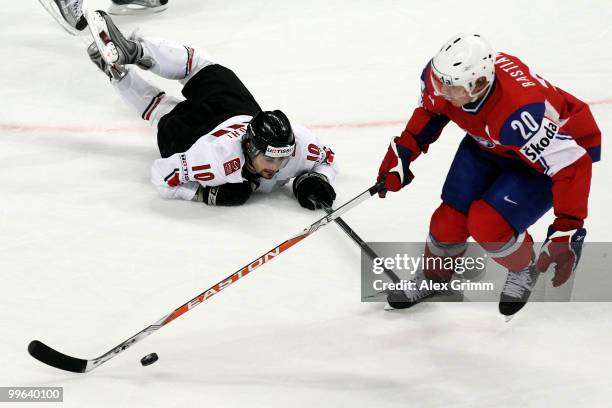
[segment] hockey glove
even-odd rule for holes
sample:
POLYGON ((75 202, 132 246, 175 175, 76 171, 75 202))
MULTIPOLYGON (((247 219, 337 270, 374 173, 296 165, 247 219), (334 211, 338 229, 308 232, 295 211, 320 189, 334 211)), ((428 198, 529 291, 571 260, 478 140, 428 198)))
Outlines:
MULTIPOLYGON (((412 154, 411 150, 399 142, 399 138, 397 137, 392 139, 387 152, 380 166, 378 175, 377 182, 384 180, 386 190, 396 192, 411 182, 414 177, 413 173, 409 169, 412 154)), ((385 190, 378 195, 382 198, 387 194, 385 190)))
POLYGON ((244 204, 250 197, 254 189, 253 183, 246 181, 241 183, 229 183, 213 187, 205 187, 200 185, 193 200, 194 201, 202 202, 208 205, 225 206, 238 206, 244 204))
POLYGON ((310 210, 314 210, 323 204, 327 206, 331 207, 336 197, 336 194, 332 186, 330 185, 326 176, 316 172, 309 172, 296 177, 293 183, 293 192, 301 206, 310 210))
POLYGON ((586 229, 582 228, 569 231, 558 231, 551 225, 548 230, 547 237, 541 248, 537 262, 537 268, 541 273, 545 273, 551 264, 555 264, 555 275, 552 281, 554 287, 560 286, 566 282, 576 268, 580 258, 583 244, 586 236, 586 229))

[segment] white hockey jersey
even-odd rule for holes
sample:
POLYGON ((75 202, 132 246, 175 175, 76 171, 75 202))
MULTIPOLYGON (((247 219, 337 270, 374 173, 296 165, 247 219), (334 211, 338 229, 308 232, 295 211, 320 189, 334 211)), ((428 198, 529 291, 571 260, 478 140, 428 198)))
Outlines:
MULTIPOLYGON (((243 183, 242 168, 245 163, 242 141, 251 116, 242 115, 230 118, 219 125, 209 133, 201 137, 185 152, 175 154, 169 157, 155 160, 153 164, 151 180, 163 197, 189 200, 193 199, 199 185, 206 186, 216 186, 228 183, 243 183)), ((332 184, 338 171, 333 159, 333 152, 327 146, 323 145, 313 133, 302 125, 292 125, 296 144, 295 154, 286 161, 272 179, 258 178, 259 185, 256 191, 269 192, 284 185, 291 179, 305 172, 313 171, 325 175, 332 184)))

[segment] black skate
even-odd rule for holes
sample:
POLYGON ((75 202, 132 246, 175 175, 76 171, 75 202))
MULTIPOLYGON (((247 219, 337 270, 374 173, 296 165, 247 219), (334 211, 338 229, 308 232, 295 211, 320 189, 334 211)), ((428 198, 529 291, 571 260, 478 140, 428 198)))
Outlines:
POLYGON ((505 316, 511 316, 515 314, 524 307, 527 302, 538 279, 539 273, 533 261, 527 268, 518 272, 508 272, 507 278, 500 297, 499 308, 500 313, 505 316))
POLYGON ((428 279, 420 272, 410 281, 415 283, 416 290, 398 291, 387 294, 387 305, 385 305, 385 310, 397 310, 409 308, 425 300, 442 294, 440 291, 432 290, 430 284, 421 289, 422 282, 433 282, 432 280, 428 279))
POLYGON ((87 19, 91 33, 102 59, 109 65, 121 65, 136 64, 142 56, 142 47, 139 42, 131 39, 126 39, 121 32, 116 26, 108 14, 103 11, 98 11, 87 13, 87 19))

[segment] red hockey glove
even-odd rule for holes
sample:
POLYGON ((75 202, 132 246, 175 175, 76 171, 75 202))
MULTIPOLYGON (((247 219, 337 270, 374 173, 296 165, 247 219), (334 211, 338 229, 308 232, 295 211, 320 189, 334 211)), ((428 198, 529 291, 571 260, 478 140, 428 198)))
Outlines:
POLYGON ((554 287, 560 286, 566 282, 576 268, 580 258, 583 244, 586 236, 586 229, 580 228, 569 231, 557 231, 553 226, 549 226, 547 237, 541 248, 537 262, 537 268, 541 273, 545 273, 551 264, 555 263, 555 275, 552 281, 554 287))
MULTIPOLYGON (((385 190, 396 192, 411 182, 414 177, 413 173, 409 169, 412 153, 410 149, 399 142, 399 138, 397 137, 392 139, 387 152, 380 166, 377 181, 378 182, 385 180, 385 190)), ((379 193, 381 197, 385 197, 386 191, 379 193)))

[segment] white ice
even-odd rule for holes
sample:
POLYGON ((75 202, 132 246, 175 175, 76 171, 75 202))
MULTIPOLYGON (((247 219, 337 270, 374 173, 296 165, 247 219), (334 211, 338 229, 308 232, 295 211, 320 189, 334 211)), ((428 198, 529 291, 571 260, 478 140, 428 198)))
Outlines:
MULTIPOLYGON (((83 40, 69 36, 33 1, 3 1, 0 17, 0 306, 0 386, 64 386, 64 407, 556 407, 609 407, 612 393, 610 303, 529 304, 509 323, 503 322, 495 303, 425 304, 406 312, 384 313, 381 304, 360 302, 359 250, 334 224, 326 227, 249 276, 91 373, 74 375, 42 365, 25 352, 29 340, 40 339, 68 354, 89 358, 101 354, 322 216, 299 208, 290 191, 258 196, 242 208, 211 208, 195 203, 161 200, 148 181, 150 165, 157 153, 154 131, 125 107, 87 57, 83 40), (138 359, 154 350, 161 358, 154 366, 142 368, 138 359)), ((283 108, 292 119, 312 127, 333 146, 342 171, 336 186, 340 204, 371 185, 390 138, 399 133, 417 103, 420 71, 442 42, 458 31, 475 31, 487 36, 495 48, 519 56, 547 79, 590 103, 604 137, 603 161, 595 166, 587 227, 589 241, 611 241, 610 144, 605 141, 612 130, 611 7, 609 0, 585 2, 555 1, 392 1, 170 0, 169 10, 159 15, 117 18, 119 26, 203 47, 240 75, 264 108, 283 108)), ((451 125, 430 152, 414 164, 415 183, 385 200, 373 198, 347 214, 344 220, 369 241, 423 241, 450 161, 463 133, 451 125)), ((541 240, 554 215, 548 213, 530 232, 541 240)), ((169 92, 179 93, 178 85, 148 76, 169 92)), ((108 7, 107 0, 84 0, 87 8, 108 7)))

